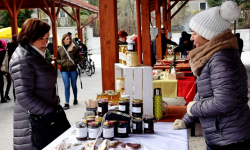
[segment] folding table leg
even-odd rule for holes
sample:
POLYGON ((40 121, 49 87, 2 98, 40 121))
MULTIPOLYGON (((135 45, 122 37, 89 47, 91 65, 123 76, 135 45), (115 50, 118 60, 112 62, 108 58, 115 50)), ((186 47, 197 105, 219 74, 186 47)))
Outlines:
POLYGON ((191 127, 191 137, 194 137, 195 135, 195 125, 191 127))

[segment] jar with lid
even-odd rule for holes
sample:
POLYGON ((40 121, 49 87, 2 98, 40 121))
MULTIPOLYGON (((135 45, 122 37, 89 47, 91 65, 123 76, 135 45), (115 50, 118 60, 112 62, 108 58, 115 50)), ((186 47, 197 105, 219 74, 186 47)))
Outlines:
POLYGON ((76 138, 77 140, 82 141, 87 140, 87 131, 88 129, 85 123, 81 121, 77 122, 76 123, 76 138))
POLYGON ((119 121, 118 130, 117 128, 118 137, 124 138, 128 137, 128 127, 129 129, 128 121, 119 121))
POLYGON ((129 41, 127 47, 128 51, 135 51, 136 50, 135 46, 135 42, 134 41, 130 41, 130 43, 129 41))
POLYGON ((123 113, 129 114, 129 113, 130 101, 129 103, 130 99, 128 98, 120 98, 119 101, 119 111, 123 113))
POLYGON ((103 117, 106 112, 107 114, 108 110, 108 98, 104 98, 98 101, 98 116, 103 117))
POLYGON ((114 126, 112 121, 106 121, 105 123, 104 121, 103 128, 103 139, 115 140, 114 139, 114 126))
POLYGON ((142 117, 143 111, 143 105, 142 100, 138 99, 134 99, 133 101, 132 99, 132 116, 135 117, 142 117))
POLYGON ((95 119, 93 118, 86 118, 82 121, 87 125, 88 128, 88 123, 95 121, 95 119))
POLYGON ((108 94, 109 98, 109 104, 113 106, 114 105, 118 105, 119 103, 119 97, 118 93, 110 93, 108 94))
POLYGON ((143 122, 142 118, 135 118, 132 120, 133 126, 133 130, 131 131, 135 134, 141 134, 143 129, 143 124, 142 120, 143 122))
POLYGON ((154 132, 154 116, 152 115, 148 115, 147 114, 143 115, 144 124, 143 122, 144 129, 144 133, 151 134, 155 133, 154 132))
POLYGON ((99 126, 100 126, 98 122, 92 122, 88 124, 88 136, 89 140, 95 140, 99 132, 99 128, 100 130, 99 126))
POLYGON ((116 92, 121 92, 123 87, 125 86, 125 78, 123 77, 120 77, 116 78, 116 92))
POLYGON ((101 100, 103 98, 108 98, 108 93, 98 93, 97 96, 96 100, 101 100))
POLYGON ((114 93, 114 90, 105 90, 105 93, 108 93, 106 94, 110 93, 114 93))
POLYGON ((130 67, 134 67, 138 66, 138 53, 134 51, 129 51, 127 52, 126 61, 126 65, 130 67))
POLYGON ((127 51, 127 45, 119 45, 119 62, 124 65, 126 65, 126 56, 125 52, 127 51))
POLYGON ((114 120, 110 120, 113 122, 114 130, 114 136, 117 137, 118 135, 118 131, 117 133, 119 122, 120 121, 114 120))

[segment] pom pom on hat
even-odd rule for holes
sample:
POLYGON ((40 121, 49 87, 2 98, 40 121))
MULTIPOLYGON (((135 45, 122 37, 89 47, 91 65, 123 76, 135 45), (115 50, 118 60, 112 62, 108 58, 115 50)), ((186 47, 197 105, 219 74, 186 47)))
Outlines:
POLYGON ((213 7, 206 10, 204 10, 197 14, 193 17, 192 18, 189 24, 190 28, 206 39, 209 40, 220 34, 228 29, 232 21, 236 20, 239 18, 240 14, 240 10, 236 3, 232 1, 227 1, 223 3, 222 3, 221 7, 213 7))

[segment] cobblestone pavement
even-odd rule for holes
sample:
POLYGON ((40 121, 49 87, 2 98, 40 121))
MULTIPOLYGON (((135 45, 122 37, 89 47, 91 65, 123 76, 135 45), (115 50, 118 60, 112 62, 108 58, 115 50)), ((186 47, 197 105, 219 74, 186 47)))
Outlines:
MULTIPOLYGON (((82 75, 83 89, 80 89, 80 84, 79 80, 77 81, 78 91, 78 96, 79 104, 73 107, 73 93, 71 89, 70 105, 70 109, 66 111, 67 116, 71 124, 73 124, 77 121, 83 116, 86 109, 84 102, 89 99, 96 99, 96 93, 101 92, 102 88, 101 84, 102 80, 101 75, 101 63, 100 54, 94 54, 91 58, 95 61, 96 67, 96 73, 90 77, 85 74, 82 75)), ((10 96, 12 100, 8 103, 0 104, 0 150, 13 150, 13 114, 14 104, 13 100, 12 87, 11 88, 10 96)), ((189 134, 189 150, 205 150, 205 143, 200 125, 197 122, 196 127, 196 137, 190 137, 190 130, 188 130, 189 134)), ((62 78, 60 73, 58 79, 59 94, 61 99, 61 104, 63 105, 65 101, 64 94, 64 88, 62 78)), ((246 51, 248 52, 243 52, 242 60, 246 66, 249 76, 250 70, 250 51, 246 51)), ((6 84, 6 79, 5 82, 6 84)))

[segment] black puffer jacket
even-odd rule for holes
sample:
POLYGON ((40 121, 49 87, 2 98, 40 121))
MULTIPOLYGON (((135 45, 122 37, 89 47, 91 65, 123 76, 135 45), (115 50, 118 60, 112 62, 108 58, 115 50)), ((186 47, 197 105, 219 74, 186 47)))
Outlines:
POLYGON ((206 141, 208 145, 224 146, 229 144, 234 143, 245 140, 250 138, 250 121, 249 123, 250 113, 249 106, 247 105, 248 99, 248 88, 247 75, 246 70, 239 57, 236 50, 230 49, 232 50, 221 50, 213 54, 211 58, 207 61, 202 70, 200 75, 197 79, 197 87, 198 91, 193 101, 197 101, 191 108, 191 113, 196 117, 191 117, 187 114, 183 117, 186 127, 191 127, 199 119, 201 123, 206 141))
POLYGON ((56 77, 55 72, 53 66, 46 61, 38 52, 29 46, 25 46, 24 48, 19 45, 13 54, 10 63, 10 72, 11 76, 14 81, 15 90, 16 98, 14 112, 14 150, 35 150, 32 144, 31 137, 31 132, 29 128, 29 118, 28 109, 32 114, 43 115, 48 114, 54 110, 54 107, 57 103, 55 83, 56 83, 56 77))

